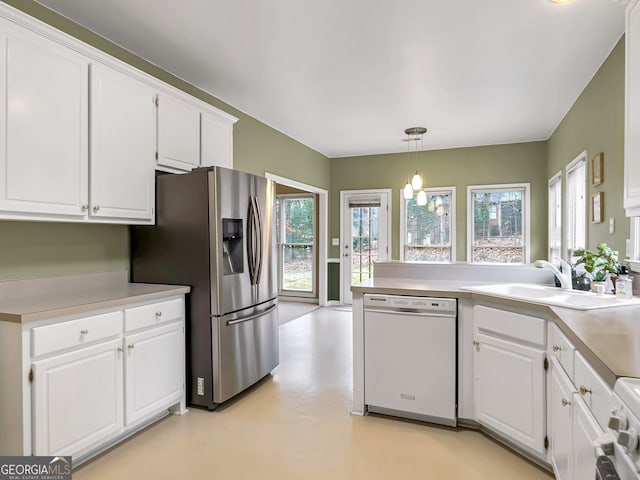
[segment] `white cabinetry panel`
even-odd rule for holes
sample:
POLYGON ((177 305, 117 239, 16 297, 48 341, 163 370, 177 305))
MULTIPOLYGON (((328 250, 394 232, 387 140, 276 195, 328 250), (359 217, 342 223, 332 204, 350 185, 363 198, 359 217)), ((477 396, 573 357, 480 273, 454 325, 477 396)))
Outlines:
POLYGON ((184 334, 182 322, 141 332, 125 338, 126 351, 125 368, 125 424, 129 425, 159 410, 164 405, 180 401, 184 391, 183 377, 184 363, 184 334))
POLYGON ((158 98, 158 135, 157 139, 158 149, 158 156, 157 165, 185 170, 189 170, 200 165, 200 112, 195 108, 177 99, 161 93, 158 98))
POLYGON ((626 62, 626 102, 624 168, 624 206, 628 216, 640 216, 640 1, 634 0, 627 6, 625 42, 626 62))
POLYGON ((604 433, 600 428, 598 424, 589 410, 578 394, 574 394, 573 407, 574 414, 572 434, 573 440, 573 462, 572 467, 574 480, 590 479, 595 478, 595 462, 594 447, 595 443, 604 433))
POLYGON ((122 429, 123 409, 123 392, 122 388, 123 369, 122 352, 117 349, 121 347, 121 340, 119 339, 33 363, 34 382, 33 387, 33 401, 34 455, 79 455, 101 441, 117 433, 122 429))
POLYGON ((0 82, 2 147, 0 151, 0 169, 4 179, 0 184, 0 210, 17 214, 24 212, 46 215, 85 216, 82 206, 87 203, 88 107, 88 59, 37 34, 0 24, 0 36, 3 46, 0 56, 0 82))
POLYGON ((103 65, 91 64, 91 137, 90 216, 152 221, 154 204, 155 138, 155 94, 153 89, 134 79, 103 65))
POLYGON ((219 166, 227 168, 233 168, 233 125, 228 120, 224 120, 219 117, 206 113, 202 113, 201 118, 201 166, 219 166))
POLYGON ((572 476, 572 423, 573 409, 572 402, 575 390, 560 364, 556 359, 552 357, 549 399, 550 413, 550 438, 551 460, 557 480, 570 480, 572 476))

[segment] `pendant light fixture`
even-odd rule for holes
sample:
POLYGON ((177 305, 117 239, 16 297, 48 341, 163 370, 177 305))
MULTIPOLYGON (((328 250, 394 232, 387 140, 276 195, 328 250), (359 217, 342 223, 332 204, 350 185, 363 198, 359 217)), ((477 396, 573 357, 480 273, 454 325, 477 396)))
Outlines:
MULTIPOLYGON (((411 200, 417 191, 417 204, 423 206, 427 204, 427 198, 426 193, 422 188, 424 183, 423 178, 419 171, 417 169, 414 174, 408 179, 403 191, 404 199, 411 200)), ((421 141, 420 150, 423 150, 423 136, 427 131, 427 129, 423 127, 413 127, 405 129, 405 133, 407 136, 407 158, 410 159, 410 145, 414 140, 416 143, 416 152, 418 151, 417 140, 421 141)))

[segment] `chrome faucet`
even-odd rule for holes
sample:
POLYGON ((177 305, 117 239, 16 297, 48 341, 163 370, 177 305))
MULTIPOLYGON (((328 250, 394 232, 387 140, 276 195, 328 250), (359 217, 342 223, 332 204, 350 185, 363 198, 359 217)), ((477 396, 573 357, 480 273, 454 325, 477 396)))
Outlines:
POLYGON ((533 265, 537 268, 547 268, 551 270, 556 276, 560 280, 561 288, 567 290, 572 290, 572 283, 571 266, 567 262, 562 259, 559 260, 561 266, 562 272, 554 265, 544 260, 536 260, 533 265))

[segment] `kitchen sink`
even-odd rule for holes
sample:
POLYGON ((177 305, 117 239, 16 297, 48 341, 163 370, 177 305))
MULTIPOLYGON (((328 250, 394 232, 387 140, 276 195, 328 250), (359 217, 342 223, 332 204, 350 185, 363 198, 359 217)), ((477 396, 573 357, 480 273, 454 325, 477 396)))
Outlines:
POLYGON ((498 284, 469 287, 464 289, 476 293, 503 298, 525 301, 532 303, 562 307, 580 310, 631 306, 640 304, 640 300, 635 298, 629 299, 620 299, 613 295, 598 295, 594 293, 575 290, 564 290, 551 286, 528 284, 498 284))

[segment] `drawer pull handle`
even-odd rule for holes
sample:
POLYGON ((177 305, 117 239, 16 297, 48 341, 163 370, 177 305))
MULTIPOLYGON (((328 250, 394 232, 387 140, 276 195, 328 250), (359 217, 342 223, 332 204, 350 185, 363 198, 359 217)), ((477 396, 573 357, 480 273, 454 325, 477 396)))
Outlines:
POLYGON ((89 206, 87 204, 83 204, 81 207, 81 211, 84 212, 88 210, 89 206))
POLYGON ((567 407, 565 406, 571 405, 571 401, 569 401, 563 398, 561 401, 563 407, 567 407))
POLYGON ((592 392, 592 390, 587 388, 584 386, 580 386, 579 389, 580 394, 583 396, 587 394, 587 393, 591 394, 592 392))
POLYGON ((156 313, 155 311, 155 316, 158 317, 162 316, 162 312, 161 311, 157 311, 156 313))
POLYGON ((479 347, 480 344, 479 341, 475 340, 473 340, 472 345, 475 347, 479 347))
POLYGON ((558 352, 562 350, 562 348, 561 347, 557 345, 553 345, 553 350, 554 352, 558 352))
POLYGON ((100 206, 99 205, 95 205, 93 208, 93 211, 97 213, 100 209, 100 206))
POLYGON ((127 346, 129 350, 133 350, 135 348, 135 344, 131 343, 132 344, 128 344, 127 346))
POLYGON ((89 333, 88 329, 83 329, 79 332, 83 335, 87 335, 89 333))

